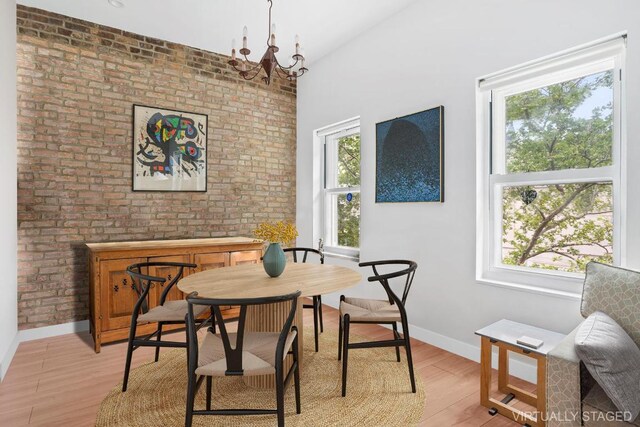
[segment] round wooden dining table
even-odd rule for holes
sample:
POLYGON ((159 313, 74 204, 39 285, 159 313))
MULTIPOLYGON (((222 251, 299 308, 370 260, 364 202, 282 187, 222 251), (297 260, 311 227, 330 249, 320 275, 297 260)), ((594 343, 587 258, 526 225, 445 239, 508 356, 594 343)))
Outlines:
MULTIPOLYGON (((188 275, 177 284, 179 290, 188 295, 193 292, 197 292, 199 297, 222 299, 255 298, 275 296, 301 291, 301 297, 310 297, 334 292, 355 286, 362 280, 361 274, 349 268, 335 265, 304 263, 287 263, 285 270, 281 276, 274 278, 269 277, 261 264, 248 264, 212 269, 188 275)), ((246 331, 261 332, 280 332, 289 313, 290 302, 248 306, 245 327, 246 331)), ((245 384, 259 388, 275 388, 274 375, 244 377, 245 384)), ((294 323, 298 329, 300 349, 304 349, 302 299, 299 297, 294 323)), ((303 363, 303 351, 300 351, 299 364, 303 363)))

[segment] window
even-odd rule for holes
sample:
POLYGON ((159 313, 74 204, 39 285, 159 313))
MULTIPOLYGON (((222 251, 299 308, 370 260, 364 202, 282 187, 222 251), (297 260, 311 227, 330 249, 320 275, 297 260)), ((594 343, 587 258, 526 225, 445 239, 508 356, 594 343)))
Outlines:
POLYGON ((353 258, 359 257, 360 236, 360 135, 359 120, 352 120, 316 132, 321 145, 322 167, 318 169, 322 175, 321 204, 320 238, 322 238, 326 253, 353 258))
POLYGON ((623 176, 621 164, 622 142, 622 84, 625 38, 617 38, 559 55, 483 79, 479 81, 480 137, 479 152, 478 231, 478 275, 480 280, 499 281, 542 287, 576 293, 575 284, 583 273, 586 263, 593 260, 620 265, 623 258, 623 176))

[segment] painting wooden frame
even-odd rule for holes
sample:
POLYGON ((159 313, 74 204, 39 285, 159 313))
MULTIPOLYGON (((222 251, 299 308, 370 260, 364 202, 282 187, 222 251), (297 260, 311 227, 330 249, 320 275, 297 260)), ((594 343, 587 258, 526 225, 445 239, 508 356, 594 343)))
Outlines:
POLYGON ((177 192, 207 192, 207 171, 208 115, 197 113, 137 104, 132 106, 132 125, 133 129, 132 154, 132 191, 177 192))

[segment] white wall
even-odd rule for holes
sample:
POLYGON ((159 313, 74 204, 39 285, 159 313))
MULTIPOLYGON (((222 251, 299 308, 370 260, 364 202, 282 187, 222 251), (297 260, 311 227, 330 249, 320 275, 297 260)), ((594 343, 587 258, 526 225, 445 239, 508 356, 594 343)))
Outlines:
POLYGON ((17 174, 17 147, 16 54, 16 0, 0 0, 0 130, 2 150, 0 156, 0 200, 2 204, 0 211, 0 370, 0 379, 4 376, 17 345, 17 174))
MULTIPOLYGON (((310 72, 298 82, 298 173, 297 177, 299 244, 316 245, 312 238, 312 134, 315 129, 355 116, 361 116, 362 166, 361 259, 408 258, 416 260, 419 265, 408 308, 410 322, 420 335, 437 343, 454 343, 448 347, 467 355, 479 344, 474 330, 498 319, 507 318, 567 333, 580 321, 579 301, 478 284, 475 280, 475 101, 475 78, 623 31, 628 30, 627 95, 629 188, 629 265, 640 268, 640 224, 637 220, 640 210, 640 161, 640 3, 636 0, 483 0, 423 0, 412 5, 312 65, 310 72), (445 204, 375 204, 375 123, 439 105, 445 105, 446 199, 445 204)), ((375 285, 363 284, 348 294, 370 295, 375 285)), ((335 296, 325 301, 336 303, 335 296)))

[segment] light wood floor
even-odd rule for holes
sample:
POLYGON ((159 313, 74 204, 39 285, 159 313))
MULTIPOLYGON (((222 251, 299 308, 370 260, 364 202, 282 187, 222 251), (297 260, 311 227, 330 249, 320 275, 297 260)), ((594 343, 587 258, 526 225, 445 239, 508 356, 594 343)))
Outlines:
MULTIPOLYGON (((21 343, 4 380, 0 385, 0 426, 92 426, 100 403, 106 394, 121 381, 126 350, 126 345, 122 343, 103 346, 100 354, 94 354, 90 334, 87 332, 21 343)), ((519 425, 499 416, 491 417, 485 408, 479 405, 479 364, 422 342, 413 340, 414 367, 425 385, 427 400, 420 426, 481 426, 494 427, 519 425)), ((352 325, 352 332, 376 339, 390 334, 389 330, 376 325, 352 325)), ((153 359, 153 348, 142 348, 134 352, 133 367, 153 359)), ((324 328, 337 328, 338 321, 337 310, 324 306, 324 328)), ((305 310, 305 325, 312 324, 311 310, 305 310)), ((513 383, 533 391, 532 385, 513 379, 513 383)), ((166 335, 173 340, 182 339, 184 332, 166 335)))

